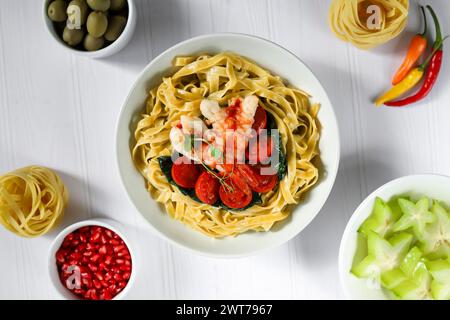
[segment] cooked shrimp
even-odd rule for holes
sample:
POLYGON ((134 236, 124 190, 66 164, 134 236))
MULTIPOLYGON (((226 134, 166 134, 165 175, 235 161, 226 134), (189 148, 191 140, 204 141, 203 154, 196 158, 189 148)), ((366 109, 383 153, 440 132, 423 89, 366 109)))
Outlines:
POLYGON ((174 149, 178 152, 195 161, 199 161, 198 154, 198 150, 196 151, 201 145, 201 144, 190 141, 187 144, 187 139, 191 139, 192 136, 197 137, 201 140, 203 133, 206 132, 207 128, 206 126, 200 118, 196 117, 181 116, 179 121, 173 126, 170 132, 170 140, 174 149), (194 145, 194 148, 191 146, 194 145))
POLYGON ((243 99, 239 97, 232 99, 229 103, 229 107, 225 108, 221 108, 217 102, 212 100, 202 100, 200 107, 202 114, 206 117, 216 133, 214 140, 206 138, 211 143, 222 152, 226 149, 225 156, 225 164, 236 159, 240 161, 244 160, 245 156, 245 149, 248 145, 248 141, 252 133, 251 129, 254 121, 254 117, 258 104, 258 98, 254 94, 243 99), (217 140, 221 143, 216 143, 217 140))

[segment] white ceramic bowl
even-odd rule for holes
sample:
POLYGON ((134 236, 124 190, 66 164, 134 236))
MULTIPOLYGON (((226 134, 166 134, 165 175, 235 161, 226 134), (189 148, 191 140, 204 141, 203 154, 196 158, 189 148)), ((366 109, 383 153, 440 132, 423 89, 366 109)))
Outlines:
POLYGON ((53 0, 44 0, 43 3, 42 11, 44 23, 51 37, 54 39, 58 46, 77 55, 92 58, 104 58, 110 56, 119 52, 128 44, 132 37, 134 33, 136 25, 137 19, 137 14, 135 5, 134 0, 127 0, 128 6, 128 14, 127 23, 125 28, 119 38, 108 46, 99 50, 95 51, 84 51, 75 49, 67 45, 62 39, 61 35, 57 34, 54 28, 53 23, 47 16, 47 10, 48 4, 53 0))
POLYGON ((116 221, 108 219, 91 219, 78 222, 67 227, 59 233, 52 243, 49 252, 48 263, 49 275, 52 283, 59 293, 61 298, 70 299, 79 299, 65 287, 64 287, 60 280, 57 268, 55 254, 61 246, 63 241, 68 234, 84 226, 100 226, 111 230, 117 234, 125 243, 129 250, 132 261, 132 267, 130 279, 124 289, 112 299, 114 300, 119 300, 125 297, 133 285, 136 275, 136 267, 139 263, 136 259, 136 255, 133 246, 124 234, 126 228, 116 221))
POLYGON ((131 201, 156 233, 172 243, 205 255, 220 257, 232 257, 243 256, 280 245, 292 238, 308 225, 320 210, 328 197, 334 183, 338 168, 340 150, 338 126, 332 106, 323 87, 307 66, 297 57, 285 49, 271 42, 252 36, 240 34, 212 34, 189 39, 167 50, 154 59, 143 71, 132 88, 121 110, 117 127, 116 140, 116 153, 121 179, 131 201), (133 164, 130 152, 130 146, 133 141, 133 127, 144 107, 149 88, 156 86, 170 70, 173 58, 180 55, 194 54, 202 52, 217 53, 225 51, 230 51, 249 58, 261 66, 280 76, 294 86, 302 89, 311 94, 313 101, 319 102, 322 106, 318 115, 322 128, 320 144, 321 160, 323 164, 323 172, 319 182, 309 193, 305 201, 298 205, 289 218, 273 227, 270 232, 248 232, 235 237, 229 237, 222 239, 211 239, 170 218, 151 197, 145 187, 143 178, 133 164))
POLYGON ((379 197, 386 201, 390 200, 393 196, 406 195, 416 199, 426 196, 432 199, 438 199, 450 205, 450 177, 428 174, 423 175, 414 175, 402 177, 387 183, 376 190, 365 199, 354 212, 347 225, 342 238, 340 246, 339 259, 339 275, 341 284, 346 298, 349 299, 380 300, 389 299, 389 295, 382 289, 377 289, 376 286, 369 285, 366 280, 358 278, 352 274, 350 272, 357 245, 357 231, 359 227, 367 217, 371 214, 376 197, 379 197))

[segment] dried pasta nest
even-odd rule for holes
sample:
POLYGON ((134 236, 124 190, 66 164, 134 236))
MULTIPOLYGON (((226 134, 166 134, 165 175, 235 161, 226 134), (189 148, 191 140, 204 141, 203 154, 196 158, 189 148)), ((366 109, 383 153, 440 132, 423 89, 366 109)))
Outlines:
POLYGON ((25 237, 36 237, 45 234, 55 226, 62 216, 68 201, 68 194, 67 189, 58 175, 50 169, 43 167, 34 165, 19 169, 4 175, 0 177, 0 221, 7 229, 16 234, 25 237))

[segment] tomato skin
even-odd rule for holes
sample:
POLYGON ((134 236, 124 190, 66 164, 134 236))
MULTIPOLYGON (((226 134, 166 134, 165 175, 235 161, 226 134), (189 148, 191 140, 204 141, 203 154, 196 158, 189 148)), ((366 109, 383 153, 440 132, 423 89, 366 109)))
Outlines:
POLYGON ((237 167, 237 171, 240 176, 244 179, 253 191, 260 193, 265 193, 271 191, 275 187, 278 182, 278 175, 262 175, 258 172, 260 169, 253 167, 244 164, 237 167))
POLYGON ((259 185, 256 188, 252 189, 256 192, 261 193, 265 193, 270 191, 274 189, 278 182, 278 176, 276 175, 260 175, 260 181, 259 185))
POLYGON ((249 163, 256 164, 252 162, 263 163, 268 162, 272 154, 273 148, 273 144, 271 136, 259 135, 256 143, 252 143, 249 147, 248 152, 248 158, 251 162, 249 163))
POLYGON ((219 192, 220 198, 225 205, 230 208, 235 209, 241 209, 249 205, 253 197, 252 191, 246 182, 237 174, 233 174, 226 182, 232 189, 231 191, 223 185, 220 186, 219 192))
POLYGON ((171 173, 173 179, 179 187, 188 188, 194 188, 197 180, 200 174, 200 170, 196 164, 192 163, 192 161, 185 157, 181 157, 175 160, 172 166, 171 173))
POLYGON ((195 192, 198 199, 207 204, 212 205, 218 201, 219 197, 219 193, 220 183, 218 179, 213 176, 209 173, 205 171, 199 176, 195 185, 195 192))
POLYGON ((258 107, 256 110, 254 117, 254 121, 252 127, 255 131, 259 133, 261 129, 265 129, 267 124, 267 116, 266 112, 262 107, 258 105, 258 107))

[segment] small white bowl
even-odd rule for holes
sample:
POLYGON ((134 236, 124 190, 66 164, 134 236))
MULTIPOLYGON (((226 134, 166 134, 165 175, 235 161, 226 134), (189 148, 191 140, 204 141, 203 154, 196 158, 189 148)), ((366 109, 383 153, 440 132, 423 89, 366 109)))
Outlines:
POLYGON ((364 279, 360 279, 350 273, 357 246, 357 230, 366 218, 371 214, 377 196, 388 202, 392 197, 406 195, 416 199, 423 197, 427 197, 431 199, 437 199, 445 203, 450 204, 450 177, 430 174, 424 174, 422 175, 414 175, 402 177, 387 183, 376 190, 363 201, 354 212, 347 225, 341 241, 339 255, 339 275, 344 294, 347 299, 382 300, 390 299, 388 292, 373 285, 364 279))
POLYGON ((112 43, 108 46, 99 50, 95 51, 84 51, 73 48, 66 44, 62 39, 61 35, 57 34, 54 28, 53 23, 47 16, 47 10, 49 3, 53 0, 43 0, 43 18, 46 28, 51 36, 60 47, 73 53, 77 55, 92 58, 104 58, 110 56, 119 52, 128 44, 132 37, 135 30, 137 19, 137 14, 135 5, 134 0, 127 0, 128 6, 128 14, 127 23, 121 35, 112 43))
POLYGON ((63 285, 60 280, 56 262, 55 254, 61 246, 63 241, 68 234, 82 227, 89 226, 100 226, 109 229, 117 234, 125 243, 130 253, 132 264, 131 274, 127 284, 120 293, 113 297, 113 300, 119 300, 124 298, 132 287, 135 280, 136 266, 137 264, 135 252, 129 240, 125 236, 123 232, 126 228, 116 221, 108 219, 91 219, 78 222, 67 227, 59 233, 52 243, 49 252, 48 263, 49 275, 52 283, 59 293, 62 298, 76 300, 80 299, 65 287, 63 285))
POLYGON ((319 212, 327 199, 334 183, 338 168, 340 151, 339 132, 333 107, 322 85, 305 63, 289 51, 270 41, 244 34, 223 33, 200 36, 182 42, 167 50, 151 61, 136 80, 120 112, 116 134, 116 153, 121 180, 131 201, 146 220, 153 231, 172 243, 204 255, 218 257, 241 257, 283 244, 295 236, 307 226, 319 212), (161 83, 163 76, 173 72, 172 63, 174 57, 208 52, 212 54, 225 51, 230 51, 251 59, 264 68, 281 77, 291 85, 302 89, 311 94, 313 102, 319 102, 321 106, 318 116, 321 126, 321 137, 319 145, 322 168, 320 180, 308 193, 306 199, 299 204, 285 221, 278 223, 268 232, 247 232, 236 237, 228 237, 221 239, 212 239, 171 218, 151 197, 146 188, 144 180, 134 165, 131 157, 130 144, 133 140, 133 126, 144 108, 149 89, 161 83))

